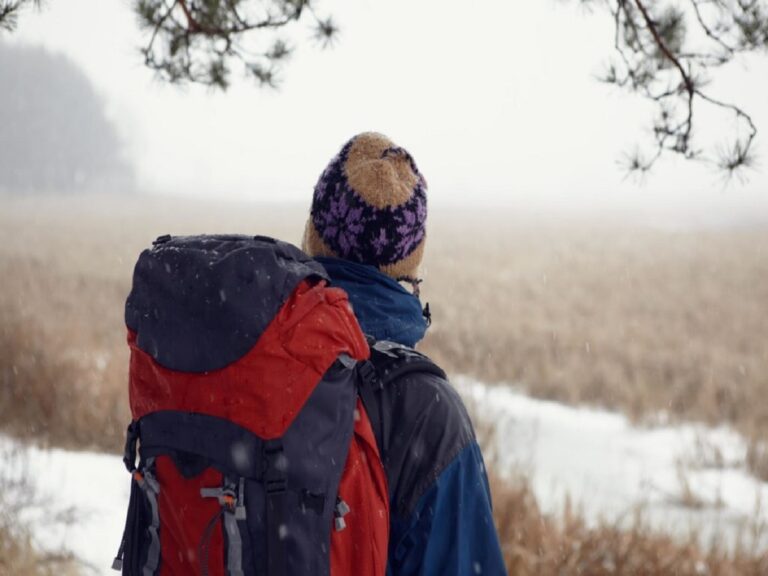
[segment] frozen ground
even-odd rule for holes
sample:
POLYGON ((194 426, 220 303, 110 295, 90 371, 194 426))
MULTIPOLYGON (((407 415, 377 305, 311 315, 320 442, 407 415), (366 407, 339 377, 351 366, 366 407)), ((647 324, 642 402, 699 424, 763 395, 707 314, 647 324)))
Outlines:
MULTIPOLYGON (((118 574, 109 569, 120 543, 129 494, 130 478, 120 457, 86 452, 72 452, 56 449, 19 448, 14 442, 0 436, 0 454, 12 454, 4 460, 10 463, 15 472, 22 472, 32 489, 16 489, 14 496, 18 499, 27 498, 32 504, 23 508, 22 520, 29 524, 36 544, 47 551, 70 551, 85 565, 87 574, 118 574)), ((13 472, 2 472, 6 478, 13 472)))
POLYGON ((744 465, 747 447, 742 437, 727 427, 714 428, 698 425, 639 427, 633 425, 621 414, 532 399, 508 387, 489 387, 466 378, 456 378, 454 382, 474 411, 476 420, 492 423, 495 428, 486 458, 503 474, 512 475, 522 473, 530 478, 540 504, 546 512, 560 512, 569 494, 573 503, 581 508, 587 519, 631 522, 640 504, 643 519, 658 529, 685 536, 693 531, 706 542, 713 538, 733 542, 737 536, 750 537, 755 528, 763 527, 759 542, 761 547, 768 546, 768 535, 764 530, 768 517, 768 483, 761 482, 749 474, 744 465))
MULTIPOLYGON (((491 453, 486 455, 501 472, 511 474, 521 471, 530 476, 541 506, 552 513, 560 510, 568 493, 573 503, 581 507, 588 519, 630 520, 638 504, 643 505, 645 518, 660 529, 684 535, 692 528, 706 538, 716 534, 729 540, 757 517, 761 521, 768 520, 768 485, 757 481, 744 470, 745 442, 729 429, 695 426, 640 428, 632 426, 623 416, 605 411, 575 408, 529 398, 509 388, 489 387, 461 377, 455 383, 474 410, 477 418, 496 426, 491 453)), ((95 574, 115 574, 108 569, 119 544, 128 495, 129 478, 118 456, 24 448, 5 471, 25 469, 35 488, 34 504, 23 514, 32 526, 36 543, 45 549, 72 551, 95 574)), ((0 437, 0 450, 12 450, 17 444, 0 437)))

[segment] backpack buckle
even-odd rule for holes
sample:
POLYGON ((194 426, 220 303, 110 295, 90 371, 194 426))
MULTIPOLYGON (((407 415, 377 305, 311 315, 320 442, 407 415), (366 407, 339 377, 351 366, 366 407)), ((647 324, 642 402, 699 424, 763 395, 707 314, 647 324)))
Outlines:
POLYGON ((264 483, 267 494, 272 495, 283 493, 287 490, 287 467, 288 463, 284 453, 282 441, 278 438, 264 443, 263 454, 265 468, 264 471, 264 483))
POLYGON ((233 513, 238 502, 237 495, 235 491, 226 487, 206 488, 205 487, 200 489, 200 494, 202 498, 216 498, 221 507, 233 513))
POLYGON ((280 479, 268 480, 265 483, 265 487, 267 495, 272 495, 281 494, 287 491, 287 478, 278 478, 280 479))

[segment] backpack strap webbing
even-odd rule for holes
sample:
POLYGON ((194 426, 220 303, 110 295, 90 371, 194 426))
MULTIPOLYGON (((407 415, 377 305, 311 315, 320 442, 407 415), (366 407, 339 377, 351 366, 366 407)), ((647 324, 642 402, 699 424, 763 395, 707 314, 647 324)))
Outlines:
POLYGON ((409 374, 416 373, 429 373, 445 380, 446 373, 430 359, 416 350, 394 342, 369 340, 371 354, 370 359, 357 365, 360 379, 359 394, 373 429, 382 460, 385 461, 389 440, 388 418, 386 416, 391 409, 389 396, 382 393, 385 387, 409 374))
POLYGON ((227 548, 226 572, 227 576, 245 576, 242 567, 243 553, 242 537, 237 523, 246 519, 247 513, 244 501, 244 495, 245 479, 241 477, 239 479, 224 475, 222 486, 217 488, 205 487, 201 488, 200 495, 204 498, 217 498, 220 508, 206 527, 198 547, 198 558, 200 566, 200 573, 205 576, 209 574, 210 541, 217 523, 221 519, 226 538, 227 548))
POLYGON ((263 457, 266 468, 264 480, 266 496, 267 576, 288 576, 288 560, 285 539, 285 528, 288 516, 286 460, 283 451, 283 444, 280 438, 265 441, 263 457))

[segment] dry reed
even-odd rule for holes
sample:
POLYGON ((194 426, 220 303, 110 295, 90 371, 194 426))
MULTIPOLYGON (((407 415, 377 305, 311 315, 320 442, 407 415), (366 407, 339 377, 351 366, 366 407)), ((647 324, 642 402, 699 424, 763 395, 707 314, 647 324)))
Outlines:
POLYGON ((558 518, 553 518, 542 513, 528 483, 522 479, 510 482, 496 479, 492 482, 495 517, 509 575, 520 576, 670 576, 763 576, 768 573, 768 553, 759 551, 745 544, 727 548, 714 543, 706 549, 702 547, 695 535, 684 541, 653 532, 644 526, 640 512, 628 527, 604 522, 590 527, 577 512, 567 504, 558 518))
POLYGON ((24 507, 33 503, 34 491, 24 474, 20 471, 24 467, 18 466, 20 455, 17 450, 3 447, 0 451, 0 455, 3 465, 0 469, 0 576, 75 576, 81 573, 71 554, 63 553, 40 552, 33 544, 28 527, 19 519, 24 507))
MULTIPOLYGON (((529 223, 510 215, 434 213, 425 268, 424 298, 430 301, 436 319, 423 348, 450 371, 470 374, 488 381, 514 383, 533 395, 573 403, 588 403, 624 411, 643 423, 671 418, 730 424, 753 440, 748 462, 755 472, 768 479, 768 404, 763 402, 768 384, 768 230, 672 232, 597 224, 529 223)), ((127 353, 121 312, 135 257, 156 235, 208 232, 244 232, 274 235, 298 243, 306 214, 303 209, 252 205, 216 205, 169 199, 0 199, 0 421, 5 430, 55 445, 119 450, 127 421, 126 376, 127 353)), ((511 575, 609 574, 749 576, 768 573, 766 555, 753 550, 703 549, 693 541, 683 543, 641 527, 589 526, 569 507, 558 520, 542 515, 527 483, 494 483, 495 512, 511 575)), ((0 551, 11 545, 22 560, 29 550, 24 540, 12 541, 0 530, 0 551)))

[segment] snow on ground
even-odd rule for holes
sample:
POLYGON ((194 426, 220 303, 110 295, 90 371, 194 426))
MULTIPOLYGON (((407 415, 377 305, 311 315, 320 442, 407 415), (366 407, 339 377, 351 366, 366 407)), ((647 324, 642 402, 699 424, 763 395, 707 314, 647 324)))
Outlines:
MULTIPOLYGON (((768 485, 748 475, 743 465, 746 447, 742 437, 724 427, 712 428, 695 425, 644 428, 631 425, 624 416, 606 411, 570 407, 551 402, 532 399, 508 387, 488 387, 465 377, 454 380, 478 419, 493 425, 495 430, 487 458, 501 473, 523 472, 529 476, 543 510, 556 513, 561 510, 567 493, 588 519, 631 520, 638 504, 644 507, 644 519, 660 529, 684 535, 691 527, 707 538, 716 535, 730 539, 752 519, 768 520, 768 485), (685 506, 685 500, 697 502, 697 507, 685 506)), ((35 542, 45 550, 70 550, 95 574, 116 574, 109 569, 121 537, 128 496, 129 477, 119 457, 92 453, 22 448, 23 459, 11 459, 18 471, 23 463, 34 490, 34 504, 23 513, 32 526, 35 542)), ((19 446, 13 441, 0 437, 0 453, 19 446)))
POLYGON ((130 487, 130 477, 119 456, 82 452, 72 452, 58 449, 44 450, 33 447, 20 447, 8 438, 0 437, 0 454, 11 454, 10 463, 15 470, 9 473, 3 471, 3 476, 24 474, 32 490, 17 490, 18 496, 29 498, 32 504, 23 508, 22 521, 31 526, 34 543, 42 549, 53 552, 66 551, 73 553, 83 564, 85 574, 119 574, 109 569, 121 541, 130 487))
MULTIPOLYGON (((624 415, 603 410, 579 408, 530 398, 508 386, 489 387, 466 378, 458 378, 453 380, 478 419, 495 426, 486 460, 502 474, 512 475, 522 473, 530 478, 540 505, 547 512, 561 512, 568 494, 589 520, 632 521, 638 505, 642 506, 643 519, 658 529, 685 536, 695 531, 705 543, 715 537, 732 543, 738 535, 747 536, 752 528, 768 522, 768 483, 761 482, 749 474, 744 466, 747 448, 744 438, 725 426, 714 428, 699 425, 636 427, 624 415)), ((768 534, 762 534, 759 544, 768 547, 768 534)))

